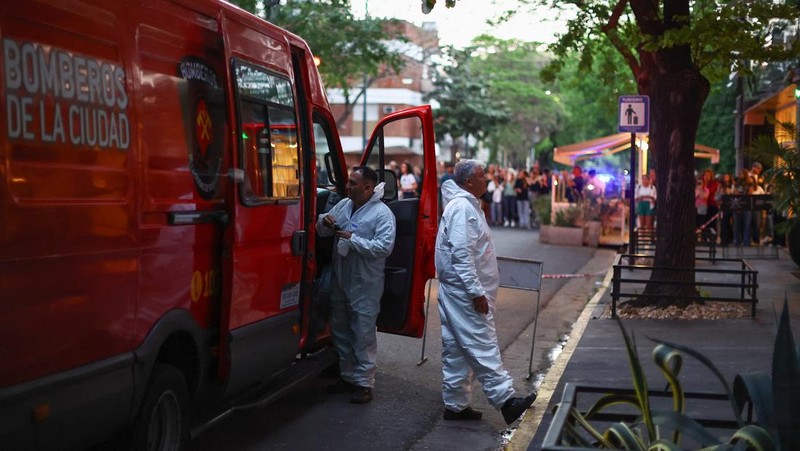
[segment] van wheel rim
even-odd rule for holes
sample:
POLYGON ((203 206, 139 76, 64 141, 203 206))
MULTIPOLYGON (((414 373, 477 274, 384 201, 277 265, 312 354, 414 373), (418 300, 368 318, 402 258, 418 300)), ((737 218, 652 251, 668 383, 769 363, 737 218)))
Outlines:
POLYGON ((165 391, 160 397, 152 413, 148 433, 148 450, 159 451, 175 450, 179 448, 182 425, 180 407, 176 395, 171 391, 165 391))

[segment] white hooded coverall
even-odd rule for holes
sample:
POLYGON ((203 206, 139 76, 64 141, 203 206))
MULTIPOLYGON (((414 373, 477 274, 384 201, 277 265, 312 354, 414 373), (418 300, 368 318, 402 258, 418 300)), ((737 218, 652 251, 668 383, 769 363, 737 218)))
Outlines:
POLYGON ((436 241, 435 262, 439 280, 439 291, 438 300, 442 330, 443 400, 446 408, 453 411, 460 411, 469 406, 471 399, 471 383, 474 375, 480 383, 491 405, 498 409, 514 394, 513 380, 503 366, 493 317, 499 280, 495 248, 478 199, 458 186, 453 180, 448 180, 442 184, 442 198, 445 206, 436 241), (485 295, 489 306, 489 312, 485 315, 475 311, 473 299, 485 295))
POLYGON ((390 255, 394 245, 396 230, 396 221, 392 212, 381 200, 384 190, 384 182, 375 187, 373 197, 354 212, 351 198, 343 199, 328 212, 319 216, 315 229, 320 236, 332 236, 335 230, 324 225, 323 218, 330 213, 335 219, 335 223, 344 230, 352 232, 351 239, 337 239, 333 259, 334 276, 331 292, 331 322, 334 345, 338 353, 341 378, 349 383, 363 387, 373 387, 376 368, 377 342, 376 327, 384 285, 384 271, 386 258, 390 255))

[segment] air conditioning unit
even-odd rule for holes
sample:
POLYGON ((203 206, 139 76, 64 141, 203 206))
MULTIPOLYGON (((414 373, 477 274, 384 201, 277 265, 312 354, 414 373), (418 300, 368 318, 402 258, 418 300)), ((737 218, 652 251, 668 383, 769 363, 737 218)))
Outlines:
POLYGON ((395 112, 396 111, 396 107, 391 105, 385 105, 387 106, 383 106, 382 110, 384 115, 387 115, 395 112))

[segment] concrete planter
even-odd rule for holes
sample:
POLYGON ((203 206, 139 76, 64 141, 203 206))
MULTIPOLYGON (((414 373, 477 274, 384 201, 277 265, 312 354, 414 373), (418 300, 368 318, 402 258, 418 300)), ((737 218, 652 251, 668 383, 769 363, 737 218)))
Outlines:
POLYGON ((539 233, 540 243, 559 245, 582 246, 583 244, 583 228, 577 227, 567 227, 548 225, 541 225, 539 233))
POLYGON ((599 240, 602 228, 601 226, 601 222, 597 221, 588 221, 583 228, 583 244, 590 247, 598 247, 599 243, 599 240))

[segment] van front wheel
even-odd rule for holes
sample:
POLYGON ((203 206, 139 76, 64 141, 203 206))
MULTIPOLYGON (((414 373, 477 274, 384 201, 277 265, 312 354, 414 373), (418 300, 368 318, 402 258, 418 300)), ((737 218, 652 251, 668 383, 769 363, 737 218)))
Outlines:
POLYGON ((189 431, 189 396, 185 380, 181 372, 171 365, 157 363, 153 370, 138 417, 133 427, 133 446, 136 451, 168 451, 184 449, 188 443, 189 431))

